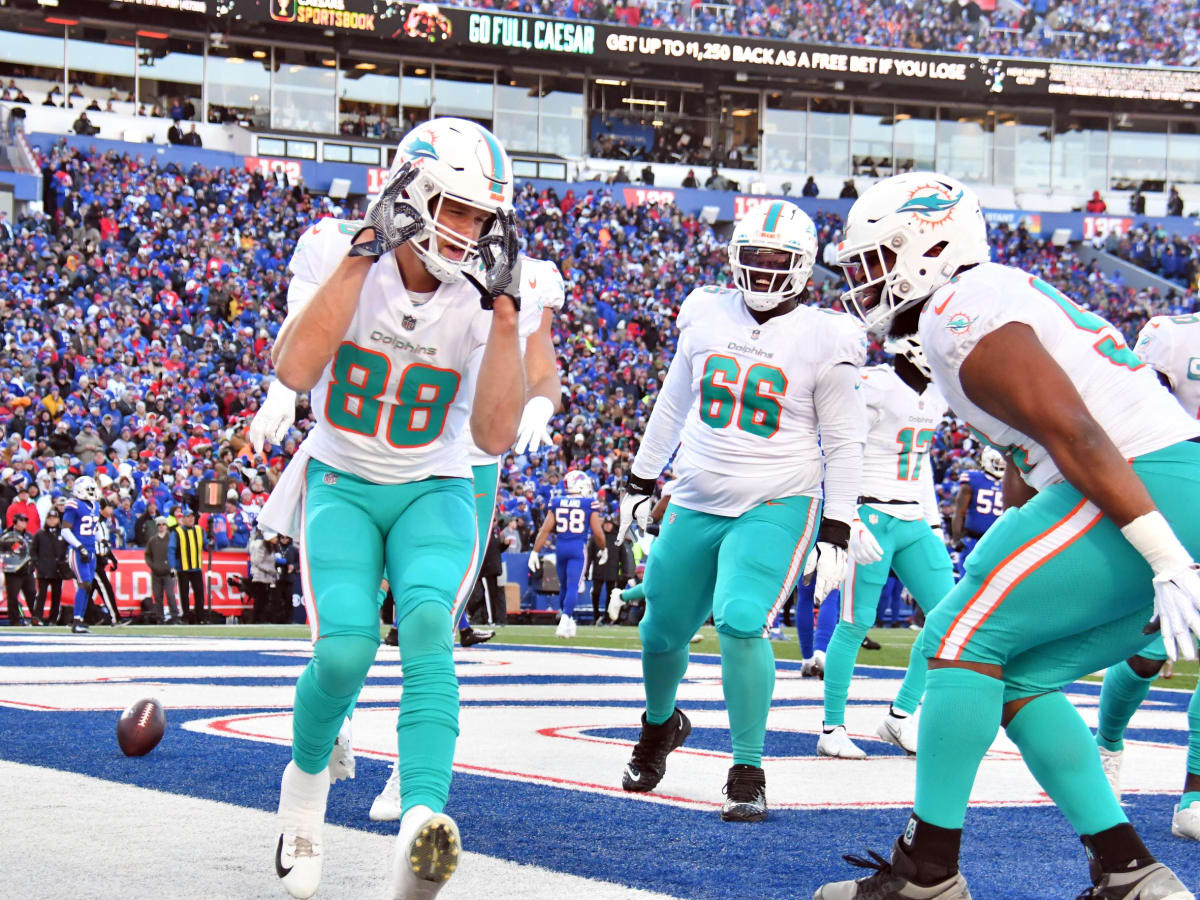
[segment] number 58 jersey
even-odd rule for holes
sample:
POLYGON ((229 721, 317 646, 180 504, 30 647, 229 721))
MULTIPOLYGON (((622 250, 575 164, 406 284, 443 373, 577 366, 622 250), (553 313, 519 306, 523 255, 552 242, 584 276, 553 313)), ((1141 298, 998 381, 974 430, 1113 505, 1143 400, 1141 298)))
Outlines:
POLYGON ((937 386, 957 416, 966 420, 975 436, 1010 456, 1027 483, 1038 491, 1064 479, 1047 452, 1031 438, 983 411, 967 397, 959 378, 961 364, 985 336, 1011 322, 1027 325, 1073 383, 1091 414, 1125 458, 1130 459, 1200 435, 1200 422, 1191 419, 1158 380, 1153 370, 1128 348, 1121 334, 1103 318, 1079 306, 1049 284, 1017 268, 987 262, 968 270, 934 293, 921 311, 919 334, 937 386))
MULTIPOLYGON (((466 281, 442 285, 423 303, 405 288, 394 254, 388 253, 372 266, 360 293, 357 308, 341 344, 310 394, 317 423, 304 442, 305 451, 325 464, 380 484, 413 482, 431 477, 471 477, 465 444, 459 439, 467 419, 490 322, 490 314, 481 309, 477 290, 466 281)), ((289 266, 294 276, 288 290, 288 320, 293 319, 346 257, 352 237, 360 224, 323 218, 303 233, 289 266)))

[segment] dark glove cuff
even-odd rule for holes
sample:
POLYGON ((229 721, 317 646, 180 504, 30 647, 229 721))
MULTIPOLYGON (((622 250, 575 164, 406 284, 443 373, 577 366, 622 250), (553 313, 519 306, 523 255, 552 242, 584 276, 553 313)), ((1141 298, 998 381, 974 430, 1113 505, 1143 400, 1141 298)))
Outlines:
POLYGON ((631 493, 649 495, 653 494, 656 484, 657 479, 642 478, 630 473, 626 481, 626 492, 631 493))
POLYGON ((817 541, 835 545, 843 549, 847 549, 850 535, 850 525, 840 521, 822 517, 817 536, 817 541))

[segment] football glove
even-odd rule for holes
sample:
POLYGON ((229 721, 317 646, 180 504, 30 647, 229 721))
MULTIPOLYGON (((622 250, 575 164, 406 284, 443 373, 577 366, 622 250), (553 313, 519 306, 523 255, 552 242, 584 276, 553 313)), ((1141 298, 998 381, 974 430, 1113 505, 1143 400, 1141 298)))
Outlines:
POLYGON ((541 559, 536 551, 531 550, 528 559, 528 568, 531 573, 537 572, 541 566, 541 559))
POLYGON ((90 561, 91 557, 91 552, 85 548, 81 546, 76 551, 78 558, 81 563, 86 563, 90 561))
POLYGON ((549 445, 553 442, 547 425, 554 414, 554 403, 548 398, 538 395, 529 399, 524 408, 518 428, 518 435, 513 449, 516 454, 535 451, 543 445, 549 445))
POLYGON ((519 231, 515 213, 500 210, 496 213, 497 223, 494 231, 478 241, 477 246, 484 271, 484 279, 482 283, 469 272, 464 272, 464 277, 479 291, 483 310, 493 310, 496 298, 504 294, 512 298, 516 309, 520 311, 521 260, 519 250, 519 231))
POLYGON ((255 415, 251 423, 248 436, 255 453, 261 454, 266 443, 274 445, 281 443, 294 421, 295 413, 296 393, 276 378, 269 386, 266 399, 255 415))
POLYGON ((818 532, 816 548, 807 558, 803 578, 805 584, 815 583, 814 594, 814 604, 818 606, 834 589, 839 589, 844 578, 847 561, 846 549, 849 542, 850 526, 840 521, 823 518, 818 532))
POLYGON ((851 524, 848 546, 848 552, 858 565, 869 565, 880 561, 883 557, 883 549, 868 528, 867 528, 857 516, 851 524))
POLYGON ((595 561, 597 565, 604 565, 608 559, 608 550, 606 546, 599 549, 595 561))
POLYGON ((1174 661, 1180 657, 1191 660, 1196 659, 1196 640, 1200 638, 1200 566, 1193 564, 1162 572, 1153 578, 1155 615, 1144 631, 1151 633, 1155 630, 1161 630, 1165 650, 1170 660, 1174 661))
POLYGON ((417 176, 418 170, 410 163, 406 163, 392 176, 379 195, 368 207, 364 224, 355 232, 349 257, 370 257, 374 260, 412 240, 425 229, 422 216, 415 206, 402 198, 405 190, 417 176), (358 243, 359 236, 369 228, 374 232, 371 239, 358 243))
POLYGON ((652 497, 656 480, 641 478, 631 473, 627 478, 625 489, 620 493, 619 508, 619 525, 617 535, 617 543, 623 543, 635 520, 640 531, 645 534, 647 530, 652 509, 652 497))

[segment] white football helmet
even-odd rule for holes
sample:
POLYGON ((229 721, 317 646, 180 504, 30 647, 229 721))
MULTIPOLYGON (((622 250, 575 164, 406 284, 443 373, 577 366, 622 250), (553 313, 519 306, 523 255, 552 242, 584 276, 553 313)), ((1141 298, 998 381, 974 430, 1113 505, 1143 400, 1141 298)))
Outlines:
POLYGON ((590 496, 593 490, 593 484, 591 478, 584 472, 580 470, 572 470, 567 472, 564 480, 564 484, 566 492, 571 495, 586 496, 590 496))
POLYGON ((807 214, 796 205, 786 201, 777 200, 762 205, 747 214, 735 226, 728 248, 734 286, 741 291, 747 306, 758 311, 767 311, 804 291, 812 273, 818 246, 815 226, 807 214), (780 262, 772 265, 774 255, 780 257, 780 262), (786 261, 782 261, 782 254, 787 254, 786 261))
POLYGON ((1006 466, 1006 460, 1000 452, 991 446, 984 446, 981 452, 980 465, 981 470, 994 479, 998 480, 1004 477, 1006 466))
POLYGON ((986 224, 976 192, 956 179, 931 173, 913 172, 894 176, 874 184, 853 204, 846 221, 845 238, 838 248, 837 260, 847 277, 849 289, 842 296, 843 304, 872 330, 887 323, 899 312, 922 301, 951 280, 960 267, 987 262, 990 257, 986 224))
POLYGON ((903 356, 918 369, 927 380, 932 380, 932 372, 917 335, 909 335, 904 337, 890 337, 885 340, 883 348, 886 353, 903 356))
MULTIPOLYGON (((437 222, 443 201, 449 198, 493 215, 499 210, 512 211, 514 190, 512 165, 507 153, 493 134, 481 125, 459 118, 436 118, 412 130, 401 139, 385 184, 406 163, 411 163, 420 172, 404 191, 404 198, 414 206, 422 217, 424 228, 409 244, 431 274, 444 283, 453 283, 478 264, 477 241, 465 237, 437 222), (462 250, 461 258, 448 257, 442 252, 448 248, 462 250)), ((489 232, 489 225, 482 230, 481 237, 489 232)))
POLYGON ((72 492, 75 498, 87 501, 95 501, 99 499, 99 489, 97 483, 92 477, 86 476, 81 476, 74 481, 72 492))

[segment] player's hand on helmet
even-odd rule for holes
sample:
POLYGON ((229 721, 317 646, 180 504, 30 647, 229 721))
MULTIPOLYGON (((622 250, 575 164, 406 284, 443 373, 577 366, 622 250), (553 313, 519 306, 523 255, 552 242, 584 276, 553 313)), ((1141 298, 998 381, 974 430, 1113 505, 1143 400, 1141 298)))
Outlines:
POLYGON ((803 576, 804 584, 814 583, 814 604, 819 606, 832 591, 840 588, 844 577, 847 564, 847 550, 851 527, 842 521, 823 518, 818 532, 816 548, 808 557, 803 576))
POLYGON ((1196 640, 1200 638, 1200 566, 1193 563, 1186 566, 1178 566, 1159 573, 1153 578, 1155 614, 1147 628, 1150 633, 1157 627, 1161 632, 1165 649, 1169 659, 1173 661, 1180 657, 1191 659, 1196 659, 1196 640))
POLYGON ((537 552, 538 551, 531 550, 528 559, 528 568, 531 573, 537 572, 541 566, 541 559, 537 552))
POLYGON ((365 220, 352 239, 351 257, 370 257, 375 260, 418 236, 424 228, 423 218, 415 206, 403 198, 403 192, 418 175, 418 170, 410 163, 406 163, 391 176, 379 195, 368 207, 365 220))
POLYGON ((620 493, 619 508, 619 525, 617 535, 617 543, 623 543, 635 520, 640 531, 645 534, 649 525, 650 514, 652 510, 652 497, 656 480, 637 477, 631 473, 628 477, 624 490, 620 493))
POLYGON ((883 549, 871 532, 857 516, 851 524, 848 546, 848 554, 858 565, 869 565, 880 561, 883 557, 883 549))
POLYGON ((554 404, 549 398, 538 395, 529 399, 522 413, 518 428, 518 435, 513 449, 516 454, 535 451, 544 445, 549 445, 553 442, 547 425, 554 414, 554 404))
POLYGON ((294 421, 295 413, 296 393, 277 379, 269 386, 266 399, 253 418, 249 430, 249 439, 255 453, 262 453, 266 442, 275 445, 281 443, 294 421))
POLYGON ((511 298, 516 309, 520 309, 520 279, 521 264, 518 227, 515 213, 499 210, 496 214, 496 223, 491 232, 477 241, 477 248, 483 267, 484 278, 483 283, 469 272, 464 272, 464 276, 480 293, 482 309, 492 310, 498 297, 505 294, 511 298))

